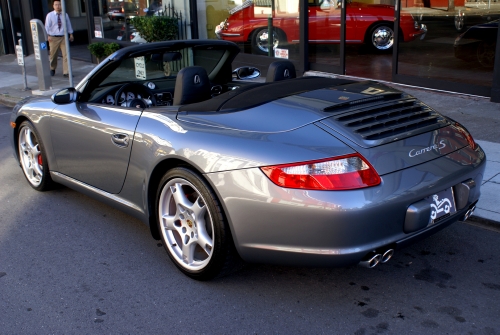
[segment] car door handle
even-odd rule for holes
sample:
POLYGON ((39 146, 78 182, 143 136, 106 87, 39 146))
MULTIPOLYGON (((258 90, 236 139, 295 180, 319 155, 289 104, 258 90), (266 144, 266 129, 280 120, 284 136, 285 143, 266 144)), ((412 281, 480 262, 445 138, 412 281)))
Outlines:
POLYGON ((129 141, 129 137, 127 134, 123 134, 119 133, 120 134, 114 134, 111 136, 112 142, 116 145, 120 147, 128 147, 129 141))

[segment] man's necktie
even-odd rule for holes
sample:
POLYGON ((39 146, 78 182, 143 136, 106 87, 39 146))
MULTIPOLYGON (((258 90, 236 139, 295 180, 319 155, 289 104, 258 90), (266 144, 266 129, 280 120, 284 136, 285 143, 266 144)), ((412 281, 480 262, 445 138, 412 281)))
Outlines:
POLYGON ((57 21, 59 32, 61 29, 62 22, 61 21, 60 14, 57 14, 57 21))

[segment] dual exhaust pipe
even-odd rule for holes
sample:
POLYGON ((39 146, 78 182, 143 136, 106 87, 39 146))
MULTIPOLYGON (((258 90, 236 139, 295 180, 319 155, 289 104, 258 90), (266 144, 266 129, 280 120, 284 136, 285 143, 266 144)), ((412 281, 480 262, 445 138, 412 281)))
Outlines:
MULTIPOLYGON (((388 249, 383 252, 372 252, 367 255, 363 260, 359 262, 360 266, 368 268, 373 268, 379 264, 388 262, 394 254, 394 249, 388 249)), ((476 207, 474 203, 468 210, 465 214, 463 221, 467 220, 475 212, 476 207)))
POLYGON ((476 206, 474 205, 465 213, 463 221, 465 221, 473 214, 475 209, 476 209, 476 206))
POLYGON ((379 264, 388 262, 392 257, 394 254, 394 249, 387 249, 386 251, 379 253, 371 253, 366 256, 359 264, 361 266, 368 268, 373 268, 379 264))

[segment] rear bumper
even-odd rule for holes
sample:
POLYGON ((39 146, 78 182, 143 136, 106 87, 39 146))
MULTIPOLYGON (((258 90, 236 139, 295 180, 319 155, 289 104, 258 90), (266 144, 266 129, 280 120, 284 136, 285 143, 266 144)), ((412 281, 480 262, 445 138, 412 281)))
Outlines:
POLYGON ((259 169, 223 172, 209 175, 215 186, 219 180, 233 181, 217 189, 224 205, 237 249, 243 259, 252 262, 307 266, 344 266, 358 263, 370 252, 388 247, 395 248, 404 246, 436 232, 454 222, 463 219, 470 205, 478 200, 486 162, 484 152, 479 147, 474 151, 477 156, 474 165, 464 165, 457 161, 457 152, 408 169, 402 170, 382 176, 382 184, 375 187, 351 191, 305 191, 279 188, 270 182, 259 169), (463 182, 473 178, 477 186, 469 196, 466 206, 444 220, 411 233, 404 233, 406 211, 410 205, 426 197, 463 182))

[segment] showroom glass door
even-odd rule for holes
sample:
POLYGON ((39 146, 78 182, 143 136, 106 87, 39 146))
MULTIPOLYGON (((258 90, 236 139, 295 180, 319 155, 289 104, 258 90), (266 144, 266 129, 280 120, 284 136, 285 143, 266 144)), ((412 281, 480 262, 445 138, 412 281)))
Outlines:
POLYGON ((307 48, 309 65, 311 70, 335 73, 342 74, 344 65, 342 56, 343 50, 343 43, 344 27, 342 24, 342 18, 344 14, 343 6, 346 0, 305 0, 308 4, 308 41, 307 48))
POLYGON ((300 69, 300 0, 199 0, 197 4, 198 28, 199 38, 217 38, 237 43, 241 49, 241 53, 233 63, 233 67, 244 65, 250 65, 257 66, 265 76, 269 64, 277 59, 288 59, 295 63, 297 68, 300 69))
POLYGON ((345 62, 346 66, 345 71, 346 75, 388 81, 392 81, 392 68, 395 32, 394 24, 395 10, 395 0, 358 0, 356 1, 348 1, 346 8, 346 43, 345 62))
POLYGON ((486 96, 490 96, 493 82, 493 71, 495 60, 498 29, 500 14, 500 2, 486 1, 444 0, 431 0, 427 1, 415 0, 402 0, 401 5, 400 24, 402 36, 399 40, 396 71, 394 81, 433 88, 486 96), (427 26, 427 33, 416 37, 412 37, 411 19, 427 26))

